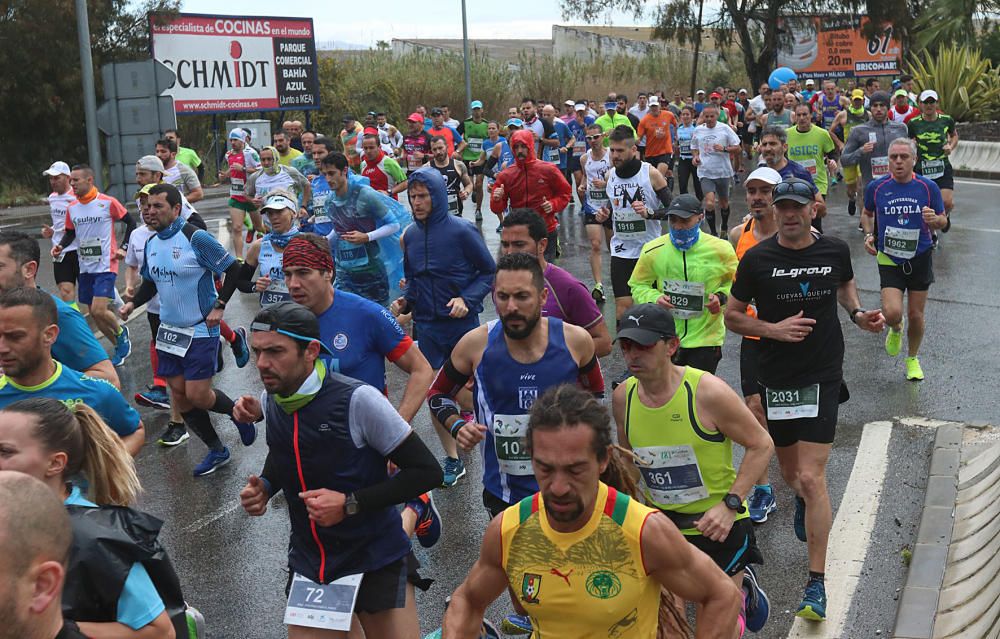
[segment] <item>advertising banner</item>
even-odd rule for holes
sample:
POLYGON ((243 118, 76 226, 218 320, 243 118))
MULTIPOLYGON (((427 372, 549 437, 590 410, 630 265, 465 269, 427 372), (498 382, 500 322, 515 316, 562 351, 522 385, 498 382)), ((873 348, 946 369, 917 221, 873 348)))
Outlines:
POLYGON ((900 74, 901 42, 894 36, 892 24, 886 24, 870 38, 864 35, 869 19, 865 16, 828 16, 781 17, 780 24, 785 34, 777 59, 777 67, 788 66, 802 78, 838 78, 847 77, 896 75, 900 74))
POLYGON ((178 14, 167 17, 150 15, 152 56, 176 72, 176 82, 166 93, 174 98, 177 114, 285 110, 310 110, 319 108, 319 84, 313 19, 189 14, 178 14))

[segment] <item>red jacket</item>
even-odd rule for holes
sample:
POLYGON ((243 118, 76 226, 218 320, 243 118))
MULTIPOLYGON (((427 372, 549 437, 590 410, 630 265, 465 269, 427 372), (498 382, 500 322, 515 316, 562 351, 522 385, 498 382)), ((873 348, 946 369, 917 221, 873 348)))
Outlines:
POLYGON ((513 134, 510 141, 512 152, 515 143, 520 142, 528 147, 528 157, 524 159, 516 159, 515 164, 502 171, 496 176, 494 189, 502 185, 504 189, 504 198, 491 198, 490 202, 491 210, 495 213, 501 213, 507 208, 508 199, 512 208, 531 208, 540 214, 545 221, 549 232, 555 231, 558 226, 557 214, 569 204, 572 196, 572 189, 557 165, 538 160, 535 155, 535 143, 533 133, 527 130, 520 130, 513 134), (552 206, 552 212, 547 214, 542 211, 542 204, 546 198, 552 206))

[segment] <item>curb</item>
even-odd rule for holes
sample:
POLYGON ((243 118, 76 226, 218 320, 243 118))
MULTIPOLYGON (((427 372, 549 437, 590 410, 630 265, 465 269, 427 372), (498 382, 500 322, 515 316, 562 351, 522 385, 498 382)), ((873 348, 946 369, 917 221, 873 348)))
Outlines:
POLYGON ((962 424, 949 424, 940 427, 936 432, 922 514, 907 576, 900 598, 893 637, 897 639, 933 639, 940 594, 944 579, 952 537, 957 496, 961 446, 964 428, 962 424))

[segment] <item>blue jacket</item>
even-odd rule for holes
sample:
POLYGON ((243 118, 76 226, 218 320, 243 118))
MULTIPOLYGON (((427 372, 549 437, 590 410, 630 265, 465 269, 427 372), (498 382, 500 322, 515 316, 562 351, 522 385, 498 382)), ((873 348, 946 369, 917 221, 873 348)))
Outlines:
POLYGON ((462 297, 472 317, 483 311, 483 300, 491 289, 496 268, 495 260, 489 252, 479 231, 472 223, 449 214, 445 180, 439 171, 431 167, 423 167, 409 174, 408 185, 424 184, 431 194, 432 212, 424 221, 415 220, 404 232, 404 271, 407 282, 405 297, 417 321, 449 320, 447 302, 454 297, 462 297))

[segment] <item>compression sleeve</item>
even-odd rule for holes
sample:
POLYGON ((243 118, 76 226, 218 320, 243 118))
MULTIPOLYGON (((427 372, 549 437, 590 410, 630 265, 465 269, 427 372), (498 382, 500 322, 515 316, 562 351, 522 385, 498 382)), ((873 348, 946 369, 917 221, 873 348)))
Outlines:
POLYGON ((237 277, 237 289, 244 293, 253 293, 255 284, 253 276, 256 271, 257 265, 253 265, 243 262, 237 277))
POLYGON ((376 510, 404 503, 440 485, 443 479, 443 472, 437 460, 417 434, 411 432, 409 436, 386 457, 399 468, 398 472, 385 481, 356 491, 354 495, 362 512, 376 510))
POLYGON ((71 228, 66 228, 63 236, 59 243, 59 245, 65 249, 68 246, 76 239, 76 233, 75 229, 71 228))
POLYGON ((218 294, 218 298, 224 303, 228 302, 236 290, 239 283, 239 274, 243 265, 234 259, 225 272, 222 287, 218 294))
POLYGON ((658 208, 648 216, 652 219, 665 220, 668 216, 667 212, 669 208, 672 199, 672 195, 669 186, 665 186, 655 191, 660 202, 664 206, 658 208))
POLYGON ((155 283, 149 279, 143 279, 132 300, 135 309, 151 300, 157 293, 157 289, 155 283))
POLYGON ((595 355, 588 363, 578 369, 578 384, 581 388, 590 392, 597 398, 603 398, 605 391, 605 384, 599 361, 595 355))
POLYGON ((370 242, 379 240, 390 236, 399 230, 399 224, 395 222, 379 226, 366 234, 370 242))
POLYGON ((458 393, 468 380, 470 376, 462 373, 457 370, 449 358, 442 367, 429 388, 427 394, 429 410, 442 426, 449 417, 461 415, 455 399, 458 393))

